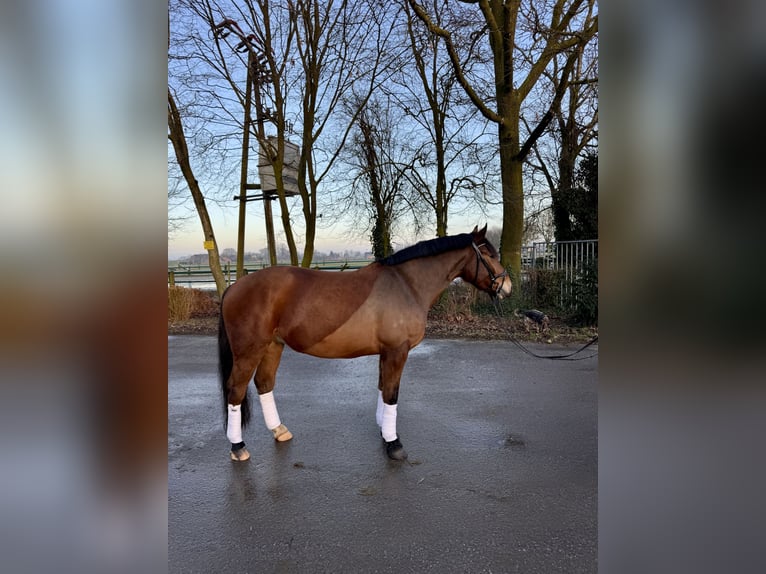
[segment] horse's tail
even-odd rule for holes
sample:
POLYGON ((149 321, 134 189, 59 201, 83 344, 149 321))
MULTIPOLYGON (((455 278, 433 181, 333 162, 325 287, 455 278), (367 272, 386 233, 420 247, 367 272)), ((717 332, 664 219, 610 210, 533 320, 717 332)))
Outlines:
MULTIPOLYGON (((233 356, 225 326, 223 314, 223 301, 226 291, 224 291, 221 300, 219 318, 218 345, 219 357, 219 369, 222 394, 222 398, 224 429, 227 429, 228 417, 228 381, 231 375, 233 368, 233 356)), ((241 404, 241 412, 242 428, 246 427, 250 420, 249 390, 248 389, 241 404)))

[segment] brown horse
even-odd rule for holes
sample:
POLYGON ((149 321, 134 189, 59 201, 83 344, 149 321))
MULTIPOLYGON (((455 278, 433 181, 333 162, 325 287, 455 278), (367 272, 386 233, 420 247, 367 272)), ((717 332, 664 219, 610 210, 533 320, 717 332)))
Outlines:
POLYGON ((298 352, 325 358, 347 358, 378 354, 380 359, 376 418, 390 458, 402 461, 407 456, 396 432, 396 412, 400 379, 408 354, 424 337, 428 310, 442 292, 457 276, 499 299, 511 293, 511 281, 500 263, 497 251, 485 238, 486 227, 469 233, 424 241, 356 271, 332 272, 293 267, 271 267, 243 277, 229 288, 222 299, 219 330, 219 359, 227 436, 232 444, 231 460, 245 461, 250 457, 242 438, 242 429, 249 421, 248 384, 253 375, 266 424, 277 441, 289 440, 293 436, 281 422, 273 397, 276 373, 285 343, 298 352))

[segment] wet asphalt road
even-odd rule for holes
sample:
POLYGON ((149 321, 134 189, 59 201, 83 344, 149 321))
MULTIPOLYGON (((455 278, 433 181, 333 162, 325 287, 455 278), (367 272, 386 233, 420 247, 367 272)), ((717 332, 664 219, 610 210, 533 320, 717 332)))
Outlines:
MULTIPOLYGON (((215 338, 171 335, 168 341, 168 404, 169 572, 227 573, 405 573, 596 572, 597 545, 597 358, 574 362, 538 360, 522 353, 507 342, 428 340, 412 351, 403 375, 399 401, 398 431, 410 459, 405 464, 387 460, 375 422, 377 356, 346 360, 317 359, 285 349, 274 392, 280 416, 296 438, 286 443, 275 443, 264 424, 253 386, 253 422, 243 434, 252 458, 243 464, 230 462, 222 421, 215 338)), ((538 352, 551 354, 562 349, 531 345, 538 352)))

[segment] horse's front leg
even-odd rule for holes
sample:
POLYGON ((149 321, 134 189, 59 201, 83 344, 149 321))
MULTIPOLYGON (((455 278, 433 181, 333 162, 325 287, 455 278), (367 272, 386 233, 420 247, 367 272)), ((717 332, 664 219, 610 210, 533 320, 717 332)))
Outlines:
POLYGON ((409 344, 405 342, 401 346, 393 348, 384 348, 380 354, 378 408, 376 414, 376 418, 381 430, 381 434, 386 444, 386 449, 388 457, 395 460, 405 460, 407 455, 398 436, 396 428, 399 385, 404 366, 408 356, 409 344))

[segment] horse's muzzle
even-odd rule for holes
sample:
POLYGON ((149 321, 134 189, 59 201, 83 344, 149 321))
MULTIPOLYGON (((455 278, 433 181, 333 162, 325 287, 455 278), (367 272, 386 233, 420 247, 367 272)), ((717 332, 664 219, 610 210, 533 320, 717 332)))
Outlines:
POLYGON ((501 278, 501 282, 495 289, 495 296, 500 300, 510 295, 512 290, 512 284, 510 278, 506 275, 501 278))

